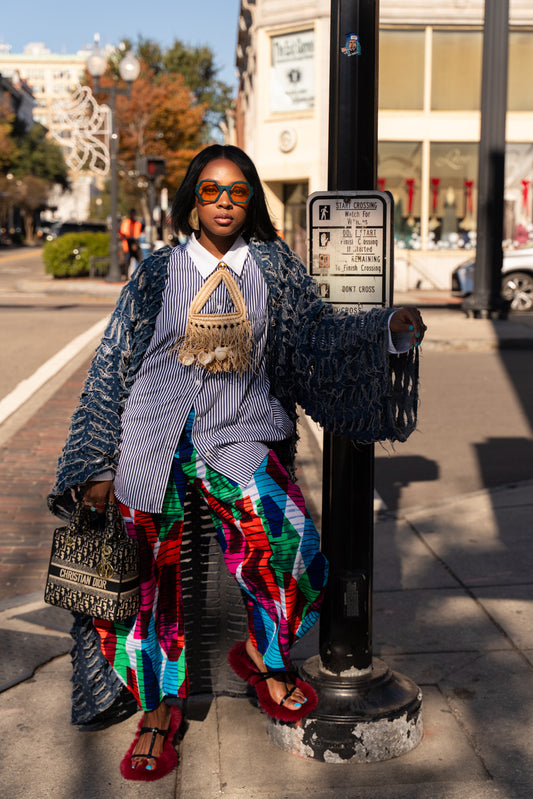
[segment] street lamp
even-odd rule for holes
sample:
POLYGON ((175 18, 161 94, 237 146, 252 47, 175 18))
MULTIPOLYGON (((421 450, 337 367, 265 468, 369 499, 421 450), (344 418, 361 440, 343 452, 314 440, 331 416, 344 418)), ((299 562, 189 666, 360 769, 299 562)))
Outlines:
POLYGON ((99 80, 105 72, 107 67, 107 59, 100 49, 98 36, 96 34, 93 51, 87 61, 87 68, 89 73, 94 79, 94 92, 97 93, 101 91, 109 94, 109 106, 111 114, 110 169, 111 180, 110 187, 110 211, 111 215, 110 250, 110 265, 107 280, 111 282, 119 282, 122 276, 119 268, 118 249, 118 133, 116 123, 116 94, 130 96, 132 82, 138 78, 140 70, 140 63, 131 50, 122 58, 119 64, 119 75, 126 83, 126 89, 119 88, 114 81, 109 88, 100 87, 99 80))

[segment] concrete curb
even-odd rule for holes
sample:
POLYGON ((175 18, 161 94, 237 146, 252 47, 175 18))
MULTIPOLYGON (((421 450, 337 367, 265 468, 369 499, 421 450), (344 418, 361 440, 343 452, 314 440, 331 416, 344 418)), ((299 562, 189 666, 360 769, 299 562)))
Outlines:
MULTIPOLYGON (((496 352, 502 350, 526 350, 533 349, 533 314, 512 315, 508 320, 473 319, 466 316, 459 302, 446 292, 439 293, 429 292, 425 298, 422 291, 412 293, 406 292, 395 294, 395 306, 410 305, 417 305, 421 308, 428 327, 428 332, 422 346, 422 350, 444 352, 496 352)), ((84 278, 65 280, 55 280, 51 277, 45 277, 40 280, 22 280, 16 285, 19 292, 41 295, 48 295, 98 299, 113 302, 118 298, 124 283, 112 283, 84 278)))
POLYGON ((447 352, 495 352, 503 350, 528 350, 533 349, 533 338, 529 338, 511 337, 499 339, 495 336, 485 339, 474 340, 466 341, 464 339, 442 338, 432 338, 425 340, 422 346, 422 351, 447 352))
POLYGON ((21 280, 16 285, 17 290, 23 293, 57 295, 65 295, 70 296, 74 295, 85 296, 90 296, 98 298, 106 298, 115 300, 119 295, 121 290, 125 283, 108 283, 101 281, 89 280, 84 278, 59 280, 58 281, 51 277, 40 280, 21 280))

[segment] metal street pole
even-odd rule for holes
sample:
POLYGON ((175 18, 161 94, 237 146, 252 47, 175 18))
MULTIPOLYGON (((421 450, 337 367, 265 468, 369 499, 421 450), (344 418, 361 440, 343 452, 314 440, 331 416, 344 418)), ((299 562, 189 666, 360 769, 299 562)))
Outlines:
POLYGON ((488 318, 494 313, 504 316, 508 306, 501 296, 501 273, 503 258, 502 242, 503 236, 505 162, 505 137, 507 102, 508 49, 509 29, 509 0, 485 0, 485 15, 483 41, 482 89, 481 104, 481 128, 479 148, 477 222, 476 261, 473 294, 464 301, 463 308, 467 313, 479 318, 488 318))
POLYGON ((118 235, 119 235, 118 212, 118 150, 119 136, 116 121, 116 88, 113 83, 109 90, 110 94, 109 101, 111 116, 110 166, 110 213, 111 217, 110 236, 110 263, 107 278, 107 282, 119 282, 122 278, 119 262, 118 235))
POLYGON ((118 151, 119 136, 116 119, 116 95, 120 94, 129 97, 131 93, 131 85, 138 77, 140 70, 140 63, 130 50, 119 62, 119 72, 121 79, 126 82, 126 89, 120 88, 113 81, 107 89, 100 86, 99 80, 105 73, 107 66, 107 58, 101 51, 99 47, 99 36, 96 35, 92 54, 87 61, 87 70, 94 80, 94 93, 104 92, 109 94, 109 106, 111 118, 111 138, 109 151, 110 161, 110 213, 111 217, 110 244, 110 265, 107 277, 108 282, 120 282, 122 277, 119 265, 118 248, 118 151))
POLYGON ((148 198, 149 208, 150 230, 149 240, 151 252, 154 250, 155 243, 157 238, 154 218, 155 200, 155 178, 150 176, 149 181, 148 198))
MULTIPOLYGON (((374 452, 372 446, 355 446, 347 439, 325 434, 322 533, 322 548, 330 563, 330 574, 320 624, 320 654, 305 662, 301 675, 314 686, 319 696, 318 708, 299 723, 297 731, 293 726, 269 721, 269 734, 272 740, 286 751, 329 762, 364 762, 385 760, 412 750, 422 738, 421 695, 416 685, 372 656, 372 601, 374 452)), ((331 0, 331 25, 328 190, 374 190, 376 185, 379 0, 331 0), (357 35, 361 54, 350 53, 348 44, 357 35)))
MULTIPOLYGON (((338 675, 353 668, 362 671, 372 668, 372 596, 373 540, 374 450, 373 445, 355 447, 350 440, 325 433, 324 437, 322 531, 322 548, 331 565, 330 579, 320 623, 320 657, 324 668, 338 675)), ((372 189, 376 188, 377 140, 377 71, 379 3, 374 0, 363 2, 348 2, 333 0, 331 10, 330 94, 328 166, 328 190, 372 189), (339 57, 340 49, 348 32, 357 32, 363 50, 361 56, 339 57)))

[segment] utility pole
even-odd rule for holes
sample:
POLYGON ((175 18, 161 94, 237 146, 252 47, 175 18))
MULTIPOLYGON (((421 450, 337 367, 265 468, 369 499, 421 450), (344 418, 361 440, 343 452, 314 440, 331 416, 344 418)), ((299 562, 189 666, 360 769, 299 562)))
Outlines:
MULTIPOLYGON (((354 446, 350 440, 326 434, 324 438, 322 549, 330 563, 330 575, 320 622, 320 655, 309 659, 304 665, 301 675, 313 685, 319 696, 319 707, 296 727, 269 721, 269 736, 278 746, 295 754, 331 762, 364 762, 385 760, 411 750, 420 742, 422 735, 421 694, 417 686, 406 677, 394 672, 372 654, 372 603, 374 452, 372 445, 354 446)), ((331 14, 328 191, 374 190, 376 186, 379 0, 331 0, 331 14)))
POLYGON ((481 129, 479 149, 476 260, 473 294, 464 301, 463 308, 468 314, 478 318, 489 318, 494 314, 506 316, 507 306, 501 295, 503 252, 502 248, 503 230, 507 93, 509 22, 509 0, 485 0, 485 11, 483 48, 481 115, 481 129))

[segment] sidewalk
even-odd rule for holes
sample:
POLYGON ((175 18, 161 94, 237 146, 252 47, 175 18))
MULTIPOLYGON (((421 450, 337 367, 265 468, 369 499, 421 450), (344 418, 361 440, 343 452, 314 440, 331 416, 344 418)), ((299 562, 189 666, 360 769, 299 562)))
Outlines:
MULTIPOLYGON (((134 735, 137 717, 99 733, 82 733, 69 726, 71 658, 41 650, 42 665, 35 674, 0 694, 1 738, 7 759, 2 778, 3 795, 12 799, 58 799, 116 797, 231 799, 296 799, 303 795, 320 799, 530 799, 533 780, 533 742, 531 736, 531 708, 533 700, 533 630, 530 611, 532 555, 529 541, 533 482, 492 492, 482 492, 430 508, 406 513, 403 518, 386 516, 376 523, 374 652, 393 669, 413 679, 423 691, 424 738, 417 748, 396 760, 365 764, 326 764, 302 759, 278 750, 267 737, 267 719, 244 698, 195 699, 189 703, 189 727, 180 748, 180 769, 157 784, 125 783, 118 772, 118 763, 134 735)), ((46 611, 25 604, 0 616, 1 627, 11 616, 18 655, 37 654, 29 639, 40 637, 29 630, 32 623, 40 633, 46 611)), ((306 655, 316 651, 316 639, 305 643, 306 655)), ((68 639, 59 636, 56 640, 68 649, 68 639)), ((46 639, 54 632, 45 626, 46 639)))
MULTIPOLYGON (((377 515, 375 528, 374 655, 415 681, 423 690, 424 739, 417 749, 395 760, 365 764, 327 764, 302 759, 278 750, 267 736, 267 718, 242 697, 195 698, 188 703, 188 729, 180 748, 180 769, 156 784, 125 782, 117 767, 135 732, 138 716, 102 732, 82 733, 70 726, 70 615, 42 603, 42 586, 54 522, 42 505, 85 370, 85 363, 0 449, 3 514, 0 566, 3 579, 0 597, 0 713, 3 750, 2 793, 8 799, 102 799, 109 796, 154 799, 300 799, 437 799, 531 799, 533 782, 533 627, 531 612, 533 553, 530 543, 533 496, 533 480, 492 491, 482 491, 432 506, 377 515)), ((420 292, 395 302, 421 305, 429 332, 423 349, 490 349, 533 346, 533 320, 523 316, 501 321, 470 320, 445 297, 420 297, 420 292)), ((320 508, 320 482, 311 467, 300 476, 304 492, 315 509, 320 508)), ((302 425, 301 464, 316 459, 316 442, 310 430, 302 425)), ((316 632, 299 646, 300 661, 317 652, 316 632)))
MULTIPOLYGON (((473 319, 467 317, 461 308, 461 300, 447 291, 429 290, 414 290, 407 292, 395 292, 394 299, 395 308, 404 305, 416 305, 421 308, 429 330, 423 346, 427 349, 437 349, 474 350, 485 351, 503 348, 533 348, 533 313, 513 314, 506 320, 473 319)), ((117 298, 123 284, 109 283, 103 280, 91 280, 87 278, 71 280, 54 280, 50 275, 38 280, 21 280, 18 287, 20 291, 34 294, 73 295, 80 297, 104 299, 111 302, 117 298)))

